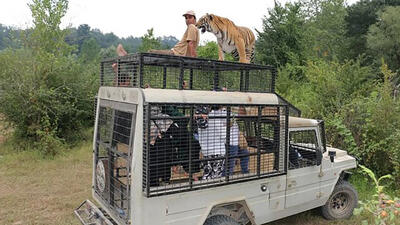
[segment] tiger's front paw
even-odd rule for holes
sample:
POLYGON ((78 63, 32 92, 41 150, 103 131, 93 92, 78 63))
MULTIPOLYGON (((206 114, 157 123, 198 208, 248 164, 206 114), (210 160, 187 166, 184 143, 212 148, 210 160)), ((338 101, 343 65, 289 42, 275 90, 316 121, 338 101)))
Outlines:
POLYGON ((250 62, 246 59, 240 59, 239 62, 242 63, 248 63, 250 62))

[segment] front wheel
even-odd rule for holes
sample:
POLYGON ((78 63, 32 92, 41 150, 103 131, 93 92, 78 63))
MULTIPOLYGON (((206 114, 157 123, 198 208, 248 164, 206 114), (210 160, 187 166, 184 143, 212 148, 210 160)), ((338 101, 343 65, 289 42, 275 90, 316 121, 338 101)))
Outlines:
POLYGON ((231 217, 224 215, 216 215, 208 218, 203 225, 241 225, 231 217))
POLYGON ((346 181, 340 181, 335 187, 331 195, 325 205, 321 207, 323 217, 329 220, 341 219, 345 219, 349 218, 353 214, 353 210, 357 207, 358 197, 357 191, 351 186, 351 184, 346 181))

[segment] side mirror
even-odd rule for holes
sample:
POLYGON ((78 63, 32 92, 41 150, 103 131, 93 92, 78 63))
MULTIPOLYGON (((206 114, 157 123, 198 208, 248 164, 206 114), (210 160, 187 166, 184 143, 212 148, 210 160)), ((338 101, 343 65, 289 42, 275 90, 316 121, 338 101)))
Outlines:
POLYGON ((322 161, 323 155, 322 151, 320 150, 322 149, 320 149, 316 151, 316 165, 319 166, 320 166, 322 161))
POLYGON ((330 160, 333 164, 334 160, 334 159, 336 155, 336 151, 329 151, 328 154, 330 158, 330 160))

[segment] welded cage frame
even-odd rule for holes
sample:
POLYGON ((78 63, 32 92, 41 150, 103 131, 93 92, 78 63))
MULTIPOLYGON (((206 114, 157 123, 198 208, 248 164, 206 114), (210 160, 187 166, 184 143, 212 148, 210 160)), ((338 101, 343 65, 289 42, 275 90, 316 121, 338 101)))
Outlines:
POLYGON ((275 82, 277 71, 275 67, 262 65, 213 60, 180 56, 168 55, 149 53, 136 53, 125 56, 110 59, 106 59, 101 62, 100 75, 100 86, 130 87, 143 88, 177 89, 181 90, 185 89, 194 90, 213 90, 224 87, 231 91, 266 93, 275 93, 275 82))
POLYGON ((98 107, 98 116, 96 120, 96 124, 94 152, 94 161, 96 166, 94 170, 94 177, 93 190, 95 195, 100 202, 108 206, 111 210, 112 215, 119 220, 126 222, 130 220, 131 196, 131 189, 130 176, 132 168, 131 163, 133 153, 131 150, 134 144, 134 136, 136 123, 137 105, 120 102, 116 102, 102 99, 98 107))
MULTIPOLYGON (((143 167, 142 186, 143 192, 146 197, 151 197, 209 188, 271 177, 286 174, 288 169, 287 156, 289 109, 287 105, 267 104, 257 105, 251 104, 205 104, 183 103, 148 103, 144 105, 143 114, 143 167), (238 122, 249 123, 255 130, 255 140, 247 147, 257 150, 231 156, 230 155, 231 146, 225 144, 226 150, 224 155, 211 160, 204 158, 192 158, 197 155, 191 150, 192 142, 193 131, 196 127, 200 129, 196 123, 196 112, 198 107, 208 107, 210 112, 211 107, 225 108, 226 114, 220 118, 226 120, 226 126, 224 127, 226 134, 226 143, 231 143, 231 124, 233 120, 238 122), (173 120, 186 119, 188 136, 187 144, 188 148, 186 160, 174 162, 175 161, 164 162, 158 158, 154 161, 154 153, 150 154, 154 149, 150 138, 155 137, 151 133, 154 120, 165 120, 166 118, 173 120), (224 171, 220 177, 204 180, 204 171, 199 171, 203 173, 203 178, 197 181, 193 180, 192 176, 197 174, 191 165, 198 163, 204 163, 218 160, 224 160, 224 171), (172 170, 164 168, 169 168, 180 163, 183 164, 188 164, 187 177, 177 183, 172 182, 172 170), (248 166, 255 168, 244 174, 232 174, 231 169, 234 165, 230 161, 236 162, 239 157, 241 164, 244 157, 250 158, 248 166), (165 117, 166 114, 157 116, 151 115, 155 108, 170 107, 177 107, 184 116, 171 116, 165 117), (273 132, 271 149, 267 150, 264 138, 262 135, 262 124, 272 125, 273 132), (242 107, 255 109, 251 114, 239 115, 232 113, 233 109, 239 109, 242 107), (161 174, 163 171, 169 174, 167 180, 154 183, 154 177, 152 173, 161 174), (273 115, 267 115, 272 112, 277 113, 273 115), (162 164, 153 164, 157 162, 162 164)), ((245 125, 244 129, 250 129, 245 125)), ((246 143, 248 136, 245 135, 246 143)), ((200 143, 201 152, 203 147, 200 143)), ((209 121, 213 118, 208 117, 209 121)), ((200 170, 203 168, 200 164, 200 170)))

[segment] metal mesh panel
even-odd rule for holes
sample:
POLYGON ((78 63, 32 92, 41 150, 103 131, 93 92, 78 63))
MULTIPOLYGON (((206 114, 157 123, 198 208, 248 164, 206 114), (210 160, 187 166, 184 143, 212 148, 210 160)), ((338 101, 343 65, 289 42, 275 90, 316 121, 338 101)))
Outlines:
POLYGON ((114 60, 106 60, 102 61, 101 65, 101 69, 100 78, 101 86, 122 86, 120 87, 136 86, 138 85, 139 61, 137 55, 128 55, 130 56, 121 57, 114 60))
POLYGON ((299 117, 301 116, 301 110, 296 107, 279 95, 280 94, 275 93, 278 97, 279 103, 281 104, 288 105, 289 114, 290 116, 299 117))
POLYGON ((124 220, 129 220, 130 188, 129 180, 130 164, 130 144, 133 113, 114 109, 106 106, 100 106, 99 109, 95 155, 96 164, 95 177, 95 192, 101 197, 102 201, 108 205, 113 211, 115 215, 124 220))
POLYGON ((281 145, 281 138, 285 142, 287 127, 287 106, 256 106, 234 105, 184 104, 150 104, 145 107, 144 114, 143 190, 147 196, 152 196, 209 187, 285 173, 285 144, 281 145))
POLYGON ((102 61, 101 66, 101 86, 128 86, 146 88, 144 87, 175 89, 212 90, 218 88, 226 87, 230 91, 269 92, 274 92, 275 70, 273 67, 259 65, 228 62, 186 57, 145 53, 135 54, 102 61))
POLYGON ((188 80, 186 76, 184 81, 189 81, 189 85, 188 89, 197 90, 213 90, 214 88, 214 78, 215 72, 211 70, 199 69, 190 69, 188 70, 189 74, 189 79, 188 80), (190 73, 191 74, 193 75, 191 77, 190 73))
POLYGON ((312 129, 313 130, 301 130, 291 131, 289 134, 289 169, 293 169, 307 167, 316 165, 317 161, 316 153, 321 150, 318 149, 318 144, 316 135, 316 131, 312 129))
POLYGON ((266 92, 271 93, 269 92, 274 92, 274 88, 273 85, 259 85, 262 84, 272 84, 273 73, 272 75, 273 70, 267 70, 255 69, 249 71, 248 80, 248 88, 245 90, 250 90, 256 92, 266 92))

